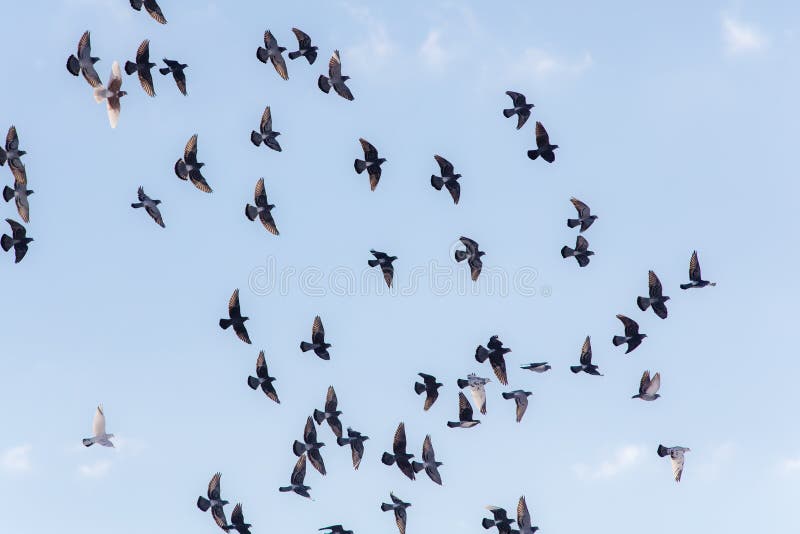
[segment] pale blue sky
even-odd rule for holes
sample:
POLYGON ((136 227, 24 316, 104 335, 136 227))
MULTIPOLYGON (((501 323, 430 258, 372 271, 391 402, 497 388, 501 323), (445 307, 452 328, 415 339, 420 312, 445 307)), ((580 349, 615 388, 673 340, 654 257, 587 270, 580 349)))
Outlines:
MULTIPOLYGON (((3 371, 0 375, 0 531, 21 534, 219 532, 211 518, 193 505, 215 471, 221 471, 224 497, 241 503, 254 532, 310 532, 338 522, 360 533, 397 532, 392 517, 378 509, 391 490, 410 503, 408 532, 480 532, 485 504, 513 507, 523 493, 542 532, 673 533, 796 531, 800 525, 793 506, 800 495, 800 450, 794 386, 800 365, 791 350, 799 286, 792 272, 800 256, 791 233, 795 212, 784 204, 798 194, 796 170, 800 36, 800 8, 793 2, 674 2, 660 6, 638 1, 509 3, 407 2, 208 3, 161 0, 167 26, 131 10, 125 0, 65 0, 51 3, 13 2, 3 8, 4 84, 0 85, 0 129, 18 128, 31 190, 31 250, 19 266, 3 254, 3 371), (187 62, 188 98, 179 94, 171 79, 155 74, 156 99, 147 98, 135 78, 125 76, 120 126, 113 131, 85 81, 69 75, 63 65, 87 28, 104 82, 114 61, 132 59, 142 38, 151 39, 151 56, 187 62), (320 430, 328 476, 307 472, 315 502, 278 492, 296 462, 290 446, 331 383, 336 387, 345 423, 370 436, 359 472, 327 427, 320 430), (444 427, 456 414, 456 378, 473 371, 489 377, 489 367, 474 362, 474 349, 497 333, 509 347, 510 386, 535 392, 521 425, 496 380, 488 386, 488 413, 476 429, 461 431, 444 427), (450 261, 453 242, 461 235, 471 236, 485 249, 485 273, 526 273, 525 291, 490 292, 487 275, 476 294, 435 289, 425 275, 410 289, 412 271, 451 268, 447 281, 463 280, 466 267, 450 261), (443 467, 441 489, 423 476, 414 483, 378 461, 402 419, 415 454, 429 432, 443 467), (317 63, 289 62, 287 83, 254 57, 265 28, 293 50, 292 25, 305 30, 320 49, 317 63), (575 232, 565 227, 574 194, 601 217, 585 235, 597 254, 585 270, 559 256, 561 245, 574 245, 575 232), (176 178, 171 167, 194 132, 213 194, 207 196, 176 178), (396 254, 397 295, 362 281, 370 247, 396 254), (320 93, 315 83, 334 47, 339 49, 355 102, 320 93), (388 160, 376 192, 352 170, 360 136, 370 140, 388 160), (635 297, 646 292, 647 269, 655 269, 672 299, 666 322, 636 309, 635 297), (276 239, 242 213, 262 175, 281 234, 276 239), (429 187, 437 152, 463 173, 461 204, 429 187), (253 344, 248 347, 216 325, 237 286, 253 344), (245 385, 263 347, 282 402, 278 406, 245 385), (629 357, 609 342, 621 328, 616 313, 630 314, 650 337, 629 357), (82 448, 95 407, 102 401, 118 449, 82 448), (535 120, 541 120, 560 147, 555 164, 527 160, 535 120), (247 138, 269 104, 284 152, 253 148, 247 138), (333 345, 329 363, 298 351, 318 313, 333 345), (511 88, 535 103, 532 120, 519 132, 501 113, 511 88), (431 372, 447 385, 429 414, 411 388, 418 371, 431 372), (669 462, 655 455, 658 443, 691 447, 681 485, 672 482, 669 462), (643 369, 662 372, 662 399, 650 404, 631 400, 643 369), (591 335, 602 378, 570 374, 585 335, 591 335), (693 248, 716 288, 681 292, 693 248), (130 206, 140 185, 161 204, 166 230, 130 206), (263 291, 263 269, 295 274, 285 291, 263 291), (348 295, 326 287, 331 273, 350 273, 359 281, 348 295), (523 372, 518 365, 546 359, 555 367, 544 376, 523 372)), ((18 217, 12 204, 3 204, 2 217, 18 217)))

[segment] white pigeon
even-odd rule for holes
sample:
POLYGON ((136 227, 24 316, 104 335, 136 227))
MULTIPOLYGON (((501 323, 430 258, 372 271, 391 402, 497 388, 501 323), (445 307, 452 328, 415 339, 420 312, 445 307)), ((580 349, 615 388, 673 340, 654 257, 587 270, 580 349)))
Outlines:
POLYGON ((87 448, 96 443, 106 447, 114 447, 114 445, 111 441, 111 438, 114 438, 114 434, 106 434, 106 422, 103 410, 102 405, 99 405, 94 416, 93 423, 93 436, 82 440, 83 443, 87 448))
POLYGON ((109 121, 112 128, 116 128, 120 112, 120 97, 127 95, 126 91, 121 90, 122 80, 119 63, 115 60, 112 65, 112 70, 107 87, 100 85, 94 89, 94 99, 99 103, 106 101, 109 121))
POLYGON ((657 452, 660 457, 670 456, 673 473, 674 478, 676 482, 680 482, 683 470, 685 458, 684 457, 685 453, 692 450, 689 448, 678 446, 670 447, 666 447, 662 445, 659 445, 657 452))
POLYGON ((458 387, 462 389, 469 386, 473 401, 480 411, 481 414, 486 414, 486 399, 485 384, 491 381, 489 378, 480 377, 473 373, 467 374, 467 380, 459 379, 457 380, 458 387))

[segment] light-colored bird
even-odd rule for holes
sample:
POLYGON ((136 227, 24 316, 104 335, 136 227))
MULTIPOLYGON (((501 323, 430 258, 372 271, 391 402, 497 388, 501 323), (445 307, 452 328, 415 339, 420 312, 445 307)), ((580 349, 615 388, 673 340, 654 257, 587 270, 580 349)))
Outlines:
POLYGON ((118 122, 120 111, 120 97, 127 95, 126 91, 121 91, 122 80, 119 63, 115 60, 112 65, 111 75, 107 87, 105 87, 101 84, 94 89, 94 99, 99 103, 106 101, 109 121, 112 128, 116 128, 118 122))
POLYGON ((666 447, 660 444, 658 447, 657 452, 660 457, 670 456, 673 473, 674 478, 676 482, 680 482, 684 466, 684 456, 686 452, 691 452, 690 448, 678 446, 670 447, 666 447))
POLYGON ((486 398, 485 385, 491 381, 491 379, 477 376, 474 372, 467 375, 467 379, 458 379, 457 384, 460 389, 464 389, 465 387, 469 386, 472 397, 475 404, 478 408, 481 414, 486 414, 486 398))
POLYGON ((647 401, 654 401, 661 396, 657 393, 660 387, 660 373, 657 372, 651 379, 649 370, 645 370, 640 380, 639 393, 631 397, 634 398, 638 398, 647 401))
POLYGON ((82 440, 83 444, 87 447, 97 444, 107 447, 114 447, 114 444, 110 440, 116 436, 106 433, 106 419, 104 414, 102 405, 99 405, 94 415, 92 428, 93 436, 82 440))

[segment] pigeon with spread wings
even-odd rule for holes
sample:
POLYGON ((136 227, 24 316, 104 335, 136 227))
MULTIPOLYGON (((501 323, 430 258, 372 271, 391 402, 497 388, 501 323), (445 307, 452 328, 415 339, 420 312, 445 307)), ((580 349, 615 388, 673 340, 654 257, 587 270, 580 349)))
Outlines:
POLYGON ((510 348, 504 347, 502 342, 497 335, 492 335, 486 347, 479 345, 476 349, 475 358, 479 363, 483 363, 488 359, 493 370, 500 383, 504 385, 508 384, 506 367, 504 355, 512 351, 510 348))
POLYGON ((29 205, 28 196, 34 193, 34 191, 27 189, 27 178, 23 181, 17 180, 14 181, 14 187, 5 186, 3 190, 3 198, 7 203, 13 198, 20 216, 25 223, 29 223, 29 205))
POLYGON ((454 167, 449 161, 437 154, 434 157, 440 168, 441 176, 431 175, 431 185, 439 192, 444 186, 450 194, 455 204, 458 204, 460 197, 460 184, 457 180, 463 175, 454 173, 454 167))
POLYGON ((525 95, 512 91, 506 91, 506 95, 512 99, 513 108, 508 108, 503 110, 504 117, 509 118, 517 114, 518 117, 516 129, 519 130, 528 120, 531 114, 531 109, 535 106, 532 104, 527 104, 525 95))
POLYGON ((638 347, 647 334, 639 334, 639 326, 637 322, 621 314, 617 314, 616 317, 621 321, 624 326, 624 336, 613 335, 612 342, 615 347, 627 343, 627 349, 625 353, 626 355, 638 347))
POLYGON ((404 423, 400 422, 395 433, 392 446, 393 454, 386 452, 383 453, 381 460, 384 465, 390 466, 396 463, 401 472, 407 476, 410 480, 415 480, 415 473, 409 460, 415 456, 407 452, 407 441, 404 423))
POLYGON ((594 255, 594 251, 588 250, 589 245, 588 241, 581 235, 578 235, 576 241, 576 245, 574 249, 567 246, 562 247, 561 254, 563 258, 574 257, 580 267, 584 267, 590 263, 590 256, 594 255))
POLYGON ((300 344, 300 348, 303 353, 311 350, 321 359, 329 361, 330 357, 328 350, 331 346, 331 344, 325 342, 325 331, 320 316, 316 316, 312 326, 312 342, 310 343, 303 341, 300 344))
POLYGON ((337 438, 341 438, 343 434, 342 429, 342 424, 339 418, 342 412, 338 410, 338 400, 333 386, 329 386, 326 397, 324 412, 314 408, 313 417, 317 424, 320 425, 325 421, 327 421, 331 429, 337 438))
POLYGON ((312 46, 310 37, 302 31, 296 28, 292 28, 292 31, 295 35, 298 41, 298 50, 289 53, 288 56, 291 61, 300 57, 305 57, 309 64, 313 64, 317 57, 318 46, 312 46))
POLYGON ((641 377, 638 394, 631 397, 634 399, 638 398, 644 401, 654 401, 661 396, 657 393, 660 388, 660 384, 661 380, 658 372, 651 378, 649 370, 646 370, 641 377))
POLYGON ((102 83, 94 65, 100 58, 91 56, 91 51, 90 32, 86 30, 78 42, 77 55, 69 55, 66 66, 68 71, 76 77, 82 74, 85 79, 93 88, 101 85, 102 83))
POLYGON ((459 402, 459 421, 448 421, 447 426, 451 428, 470 428, 475 426, 481 422, 473 418, 473 409, 463 392, 459 392, 458 396, 459 402))
POLYGON ((428 411, 438 398, 438 390, 443 384, 436 381, 435 377, 431 375, 423 373, 417 373, 423 380, 423 382, 414 382, 414 391, 419 395, 425 392, 426 396, 424 404, 424 410, 428 411))
POLYGON ((149 96, 154 97, 155 95, 151 70, 152 67, 156 66, 156 63, 150 62, 149 53, 149 40, 145 39, 140 45, 137 50, 135 62, 126 61, 125 66, 125 72, 129 75, 137 73, 141 85, 143 89, 149 96))
POLYGON ((341 74, 341 61, 339 51, 335 50, 329 61, 329 76, 320 75, 318 79, 318 86, 324 93, 329 93, 331 87, 333 87, 336 93, 351 102, 354 98, 350 90, 345 83, 350 77, 341 74))
POLYGON ((570 200, 578 213, 578 219, 568 219, 567 224, 570 229, 580 225, 580 232, 586 231, 598 217, 596 215, 592 215, 589 206, 572 196, 570 200))
POLYGON ((369 252, 376 258, 374 259, 368 260, 368 266, 373 267, 380 266, 387 286, 391 288, 393 280, 394 269, 392 263, 398 258, 395 256, 390 256, 383 252, 380 252, 373 249, 369 252))
POLYGON ((27 237, 27 231, 21 224, 7 217, 6 221, 9 225, 11 229, 11 235, 3 234, 0 238, 0 245, 5 253, 14 247, 15 263, 19 263, 25 256, 28 250, 28 244, 33 241, 33 238, 27 237))
POLYGON ((275 151, 281 152, 282 148, 276 138, 280 135, 280 132, 274 131, 272 124, 271 108, 268 105, 263 112, 259 127, 259 131, 251 130, 251 141, 256 148, 262 143, 267 147, 275 151))
POLYGON ((530 159, 535 160, 540 156, 547 162, 550 163, 554 162, 555 158, 554 150, 560 147, 558 145, 549 143, 550 142, 548 133, 542 124, 543 123, 536 121, 535 134, 537 149, 530 150, 526 153, 530 159))
POLYGON ((442 485, 442 480, 438 468, 444 463, 436 461, 435 452, 433 448, 430 435, 426 435, 423 445, 422 452, 422 458, 423 462, 412 462, 412 468, 416 474, 424 469, 429 478, 438 485, 442 485))
POLYGON ((354 164, 357 175, 367 171, 369 178, 371 191, 375 190, 380 180, 382 171, 381 166, 386 160, 385 158, 379 158, 377 149, 365 139, 361 138, 359 140, 364 153, 364 160, 359 159, 355 159, 354 164))
POLYGON ((304 453, 308 453, 308 458, 314 468, 322 475, 326 475, 326 471, 323 459, 322 459, 320 450, 325 444, 317 441, 317 434, 313 419, 309 416, 305 425, 303 435, 303 442, 295 440, 292 448, 295 455, 302 456, 304 453))
POLYGON ((279 404, 281 404, 273 384, 272 383, 277 379, 269 375, 268 369, 265 358, 265 353, 262 349, 259 353, 256 364, 256 376, 248 376, 247 382, 249 387, 254 390, 261 389, 268 398, 279 404))
POLYGON ((219 326, 224 330, 232 326, 235 333, 239 339, 248 344, 252 344, 248 334, 248 333, 244 324, 250 318, 241 315, 239 299, 239 291, 238 288, 234 290, 228 304, 229 319, 221 318, 219 321, 219 326))
POLYGON ((137 195, 139 202, 130 204, 132 208, 136 209, 144 207, 145 210, 156 223, 163 228, 165 227, 162 216, 158 207, 159 204, 161 204, 161 200, 155 199, 151 199, 149 196, 145 194, 142 186, 140 186, 137 191, 137 195))
POLYGON ((390 493, 390 497, 392 501, 392 504, 384 503, 381 504, 381 510, 385 512, 386 511, 393 510, 396 524, 400 534, 405 534, 407 518, 406 510, 411 504, 403 501, 395 496, 393 493, 390 493))
POLYGON ((163 58, 163 62, 168 66, 159 68, 159 72, 163 75, 167 75, 171 73, 176 84, 180 92, 185 96, 187 95, 186 83, 186 79, 184 71, 188 66, 187 64, 183 64, 178 61, 165 58, 163 58))
POLYGON ((264 34, 264 47, 258 47, 257 52, 257 57, 259 61, 266 64, 268 60, 270 61, 281 78, 285 80, 289 78, 285 61, 282 54, 287 48, 279 46, 271 31, 267 30, 264 34))
POLYGON ((207 182, 201 173, 201 169, 205 164, 197 160, 197 149, 198 135, 194 134, 190 138, 185 146, 183 158, 177 160, 174 167, 174 171, 177 177, 184 181, 189 180, 195 187, 203 192, 211 193, 212 189, 207 182))
POLYGON ((458 239, 466 247, 466 251, 459 250, 455 250, 454 255, 455 261, 460 262, 466 260, 470 268, 472 281, 477 281, 482 269, 482 262, 481 257, 486 254, 479 249, 478 243, 471 239, 463 236, 458 239))
POLYGON ((689 268, 689 276, 690 282, 686 284, 680 284, 680 288, 684 290, 692 288, 700 288, 708 286, 716 286, 716 283, 705 280, 702 279, 701 269, 696 251, 693 251, 690 261, 689 268))
POLYGON ((110 126, 116 128, 121 110, 120 99, 128 93, 125 91, 121 90, 122 80, 119 63, 115 60, 112 65, 112 69, 107 88, 101 84, 95 87, 93 93, 96 102, 99 103, 106 101, 107 110, 110 126))
POLYGON ((289 486, 282 487, 278 488, 280 492, 293 492, 299 495, 310 499, 311 497, 309 493, 311 487, 304 485, 304 480, 306 473, 306 454, 303 454, 297 461, 291 475, 289 486))
POLYGON ((599 366, 592 364, 592 351, 590 339, 590 336, 587 336, 581 350, 579 365, 570 367, 571 371, 576 374, 582 371, 588 374, 599 376, 603 376, 599 371, 599 366))
POLYGON ((651 306, 655 314, 662 319, 666 319, 668 315, 668 311, 665 303, 671 298, 663 295, 662 285, 656 274, 651 270, 648 274, 648 281, 649 297, 637 296, 637 305, 642 311, 646 311, 651 306))
POLYGON ((686 452, 691 452, 690 448, 680 446, 668 447, 659 444, 657 451, 657 454, 661 457, 670 456, 673 474, 676 483, 681 481, 682 474, 684 467, 685 458, 684 456, 686 452))
POLYGON ((358 469, 364 454, 364 441, 368 440, 369 436, 364 435, 348 427, 347 430, 347 437, 337 437, 337 444, 340 446, 350 445, 353 465, 354 469, 358 469))
POLYGON ((467 374, 467 379, 458 379, 457 384, 460 389, 464 389, 465 387, 469 386, 473 400, 480 413, 485 415, 487 407, 485 385, 491 381, 489 378, 480 377, 473 373, 467 374))
POLYGON ((98 405, 93 419, 92 430, 92 437, 83 439, 82 442, 84 446, 89 447, 95 444, 98 444, 105 447, 115 447, 111 439, 114 438, 114 433, 106 433, 106 420, 102 405, 98 405))
POLYGON ((221 523, 227 526, 227 521, 225 516, 224 507, 229 502, 222 499, 220 484, 221 473, 217 472, 212 478, 209 483, 207 491, 207 497, 199 496, 197 500, 197 507, 204 512, 211 509, 212 516, 217 524, 221 523))
POLYGON ((264 184, 264 179, 260 178, 255 186, 254 197, 255 206, 246 203, 245 215, 250 221, 254 221, 258 217, 265 228, 272 234, 278 236, 279 232, 271 212, 275 205, 268 202, 264 184))
POLYGON ((130 4, 133 9, 139 12, 143 6, 151 17, 159 23, 162 24, 166 24, 167 22, 156 0, 130 0, 130 4))
POLYGON ((528 397, 533 393, 529 391, 519 390, 515 390, 510 392, 503 392, 502 397, 507 400, 512 399, 515 401, 516 407, 516 421, 519 423, 524 415, 528 406, 528 397))

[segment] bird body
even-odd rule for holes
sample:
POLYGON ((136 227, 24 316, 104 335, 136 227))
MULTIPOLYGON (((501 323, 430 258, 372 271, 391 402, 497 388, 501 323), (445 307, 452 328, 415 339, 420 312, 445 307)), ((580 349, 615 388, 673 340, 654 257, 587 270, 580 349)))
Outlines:
POLYGON ((519 529, 519 534, 532 534, 539 530, 538 526, 533 526, 530 514, 524 496, 522 496, 518 502, 517 513, 517 522, 519 529))
POLYGON ((562 247, 561 254, 563 258, 574 257, 581 268, 589 264, 590 260, 589 256, 594 255, 594 251, 588 250, 589 243, 583 236, 579 235, 576 240, 576 245, 574 249, 567 246, 562 247))
POLYGON ((525 95, 512 91, 506 91, 506 93, 512 100, 513 107, 503 110, 504 117, 509 118, 515 115, 519 116, 516 129, 519 130, 526 122, 530 116, 531 110, 534 106, 533 104, 527 104, 525 95))
POLYGON ((383 252, 381 252, 371 249, 370 252, 376 259, 368 260, 368 265, 371 267, 379 266, 383 274, 387 287, 391 288, 393 280, 394 269, 392 263, 398 258, 395 256, 390 256, 383 252))
POLYGON ((313 413, 313 417, 317 424, 320 425, 324 422, 327 421, 331 429, 337 438, 341 438, 343 434, 341 420, 340 422, 339 416, 343 413, 337 409, 338 405, 338 400, 333 386, 329 386, 327 393, 324 411, 322 411, 315 409, 313 413))
POLYGON ((580 359, 580 365, 570 367, 571 371, 576 374, 582 371, 588 374, 599 376, 602 376, 597 365, 592 364, 592 351, 591 347, 590 336, 587 336, 581 350, 580 359))
POLYGON ((137 73, 141 85, 143 89, 149 96, 154 97, 155 93, 153 83, 151 69, 157 64, 150 62, 149 56, 149 40, 145 39, 140 45, 136 54, 135 62, 126 61, 125 66, 125 72, 129 75, 137 73))
POLYGON ((695 252, 694 250, 690 259, 689 272, 690 283, 680 284, 680 288, 684 290, 692 288, 702 288, 708 286, 716 286, 716 283, 705 280, 702 279, 701 270, 696 250, 695 252))
POLYGON ((303 353, 311 350, 321 359, 329 361, 330 357, 328 350, 332 345, 325 342, 325 331, 320 317, 316 315, 312 327, 312 342, 310 343, 304 341, 300 343, 300 348, 303 353))
POLYGON ((29 207, 28 196, 35 192, 27 189, 27 182, 15 180, 13 189, 6 185, 3 190, 3 198, 7 203, 13 198, 20 216, 25 223, 29 223, 29 207))
POLYGON ((340 446, 350 445, 353 465, 355 470, 357 470, 363 457, 364 451, 364 441, 368 440, 370 436, 362 435, 361 433, 351 429, 352 428, 347 428, 347 437, 337 437, 337 444, 340 446))
POLYGON ((93 435, 89 438, 82 439, 83 446, 89 447, 95 444, 98 444, 105 447, 115 447, 111 439, 114 438, 114 434, 106 432, 106 421, 102 405, 98 405, 93 420, 92 431, 93 435))
POLYGON ((477 281, 482 269, 482 262, 481 257, 486 254, 479 249, 478 243, 469 238, 463 236, 458 239, 466 248, 465 251, 459 250, 455 250, 454 255, 455 261, 460 262, 466 260, 470 267, 472 280, 477 281))
POLYGON ((401 472, 407 476, 410 480, 415 480, 415 472, 410 462, 414 455, 407 452, 407 442, 404 423, 400 422, 397 428, 394 436, 392 448, 393 453, 384 452, 380 461, 385 465, 390 466, 396 463, 401 472))
POLYGON ((300 57, 305 57, 309 64, 313 64, 317 57, 318 46, 311 46, 311 39, 307 34, 296 28, 292 28, 292 31, 295 35, 298 41, 299 50, 288 53, 288 57, 292 60, 296 59, 300 57))
POLYGON ((224 330, 232 326, 235 333, 240 340, 247 344, 252 344, 244 324, 250 318, 241 315, 239 299, 239 291, 237 287, 229 300, 228 307, 229 319, 221 318, 219 322, 220 327, 224 330))
POLYGON ((639 333, 639 326, 637 322, 621 314, 617 314, 617 318, 623 323, 625 331, 625 336, 613 336, 612 340, 613 346, 618 346, 627 343, 626 355, 638 347, 646 336, 648 335, 639 333))
POLYGON ((578 213, 578 219, 568 219, 567 224, 570 229, 580 225, 580 232, 582 233, 588 229, 598 217, 596 215, 592 215, 589 206, 574 197, 573 196, 570 200, 578 213))
POLYGON ((512 351, 510 348, 503 347, 503 343, 499 339, 496 334, 490 338, 486 348, 480 345, 476 348, 475 358, 479 363, 483 363, 488 359, 493 370, 500 383, 504 385, 508 384, 506 367, 504 355, 512 351))
POLYGON ((228 504, 228 501, 222 499, 220 485, 221 473, 217 472, 212 477, 209 483, 207 491, 207 497, 199 496, 196 503, 198 508, 205 513, 210 507, 212 516, 217 524, 227 525, 227 521, 224 510, 224 506, 228 504))
POLYGON ((543 373, 551 369, 551 366, 546 362, 540 362, 536 363, 531 363, 521 366, 521 368, 532 371, 538 373, 543 373))
POLYGON ((166 24, 167 22, 156 0, 130 0, 130 4, 133 9, 139 12, 143 6, 153 19, 162 24, 166 24))
POLYGON ((104 87, 102 84, 95 86, 93 94, 97 103, 106 102, 109 121, 112 128, 116 128, 118 121, 121 107, 120 104, 120 99, 128 93, 125 91, 121 90, 122 80, 119 63, 115 60, 112 65, 112 72, 109 79, 108 86, 104 87))
POLYGON ((293 492, 299 495, 310 499, 311 497, 309 493, 311 487, 304 485, 304 480, 306 472, 306 454, 302 454, 297 461, 292 473, 289 486, 279 487, 279 492, 293 492))
POLYGON ((197 149, 198 135, 194 134, 190 138, 185 146, 183 158, 177 160, 174 167, 174 170, 177 177, 184 181, 189 180, 195 187, 203 192, 210 193, 213 191, 202 174, 201 169, 205 164, 197 160, 197 149))
POLYGON ((430 408, 438 398, 438 389, 444 385, 436 381, 435 377, 431 375, 423 373, 417 373, 423 380, 423 382, 415 382, 414 387, 415 392, 419 395, 426 392, 426 397, 424 405, 424 410, 426 411, 430 409, 430 408))
POLYGON ((276 138, 280 135, 280 132, 274 131, 272 125, 271 109, 269 105, 264 109, 259 127, 259 131, 251 130, 251 142, 257 147, 263 144, 274 151, 281 152, 282 148, 276 138))
POLYGON ((159 69, 159 72, 163 75, 167 75, 171 73, 176 84, 180 92, 185 96, 187 95, 186 83, 186 79, 184 71, 188 66, 187 64, 183 64, 178 61, 163 58, 163 62, 168 66, 159 69))
POLYGON ((550 143, 549 136, 542 123, 537 121, 535 129, 535 133, 537 149, 529 150, 527 154, 530 159, 535 160, 540 156, 549 163, 554 162, 555 158, 554 150, 558 148, 558 145, 552 144, 550 143))
MULTIPOLYGON (((508 518, 506 509, 499 507, 490 505, 485 508, 492 513, 493 519, 485 518, 482 519, 482 525, 484 529, 489 529, 495 526, 498 530, 498 534, 512 534, 511 526, 516 520, 508 518)), ((519 531, 514 531, 518 534, 519 531)))
POLYGON ((473 410, 469 402, 463 392, 459 392, 459 421, 448 421, 447 426, 451 428, 470 428, 475 426, 481 422, 473 418, 473 410))
POLYGON ((256 365, 256 377, 248 376, 247 382, 249 387, 254 390, 261 388, 265 395, 276 403, 281 404, 273 384, 276 378, 269 376, 268 369, 265 359, 265 354, 263 350, 259 352, 256 365))
POLYGON ((27 237, 27 231, 21 224, 7 217, 6 221, 9 225, 11 229, 11 235, 3 234, 0 238, 0 245, 4 251, 8 251, 13 247, 15 254, 15 263, 19 263, 23 259, 27 252, 29 243, 33 241, 33 238, 27 237))
POLYGON ((405 502, 398 498, 391 492, 390 496, 392 503, 381 503, 381 510, 385 512, 391 510, 394 512, 395 520, 397 526, 400 534, 405 534, 407 518, 406 508, 410 507, 411 504, 405 502))
POLYGON ((364 160, 359 159, 355 159, 354 164, 354 168, 359 175, 365 171, 369 174, 371 192, 375 190, 380 180, 382 171, 380 166, 387 160, 384 158, 379 158, 377 149, 365 139, 361 138, 359 140, 364 153, 364 160))
POLYGON ((329 70, 328 77, 320 75, 318 79, 318 87, 324 92, 328 94, 332 86, 337 94, 346 99, 352 101, 354 98, 350 90, 344 83, 351 78, 341 74, 341 61, 339 51, 335 50, 329 61, 329 70))
POLYGON ((101 81, 94 65, 100 58, 91 56, 90 31, 85 31, 78 43, 77 55, 70 55, 67 61, 67 70, 75 76, 82 74, 84 78, 89 84, 93 88, 101 85, 101 81))
POLYGON ((294 455, 301 456, 306 452, 309 460, 314 468, 322 475, 326 475, 326 471, 324 462, 321 456, 320 450, 325 444, 317 441, 317 434, 312 417, 308 416, 304 430, 303 437, 303 442, 295 440, 293 446, 294 455))
POLYGON ((512 399, 515 401, 516 407, 516 421, 519 423, 524 415, 528 405, 528 397, 533 393, 529 391, 519 390, 515 390, 510 392, 503 392, 502 397, 507 400, 512 399))
POLYGON ((282 54, 287 48, 279 46, 271 31, 267 30, 264 34, 264 47, 258 47, 257 52, 257 56, 258 60, 266 64, 269 60, 282 79, 288 80, 288 72, 282 54))
POLYGON ((680 482, 681 479, 685 461, 685 453, 690 451, 692 449, 680 446, 666 447, 660 444, 658 445, 657 454, 661 457, 670 456, 673 473, 673 476, 676 482, 680 482))
POLYGON ((656 274, 651 270, 648 274, 649 297, 637 296, 637 305, 642 311, 646 311, 651 306, 655 314, 662 319, 666 319, 668 315, 668 311, 665 304, 671 298, 668 296, 664 296, 661 283, 656 274))
POLYGON ((440 168, 441 176, 431 175, 431 184, 437 191, 445 187, 450 194, 456 206, 460 199, 460 184, 458 180, 462 175, 454 173, 454 167, 449 161, 437 154, 434 157, 440 168))
POLYGON ((486 398, 485 385, 491 381, 489 378, 480 377, 473 373, 467 374, 467 379, 458 379, 457 384, 460 389, 464 389, 466 387, 470 387, 471 395, 476 406, 479 410, 481 414, 486 414, 486 398))
POLYGON ((254 200, 255 206, 246 203, 245 214, 250 221, 254 221, 258 217, 265 229, 273 235, 279 235, 279 231, 277 227, 271 212, 276 206, 268 202, 264 184, 264 179, 260 178, 257 182, 254 193, 254 200))
POLYGON ((152 199, 144 193, 143 187, 141 185, 138 189, 137 194, 139 201, 138 203, 132 203, 131 207, 135 209, 144 207, 146 211, 157 224, 163 228, 165 227, 162 216, 158 207, 161 201, 157 199, 152 199))
POLYGON ((639 393, 631 397, 635 399, 637 398, 646 401, 654 401, 661 396, 657 393, 660 388, 660 373, 657 372, 651 379, 649 370, 645 370, 640 380, 639 393))
POLYGON ((423 443, 422 456, 423 462, 412 462, 412 468, 416 474, 424 469, 426 473, 432 481, 439 485, 442 485, 442 480, 438 468, 444 463, 436 461, 435 454, 432 444, 430 435, 427 435, 423 443))

